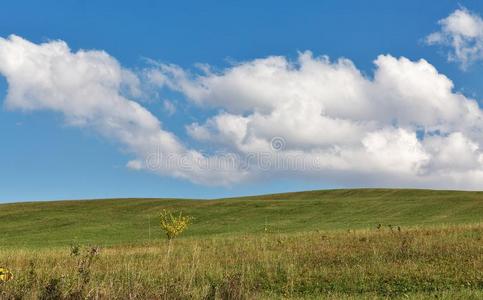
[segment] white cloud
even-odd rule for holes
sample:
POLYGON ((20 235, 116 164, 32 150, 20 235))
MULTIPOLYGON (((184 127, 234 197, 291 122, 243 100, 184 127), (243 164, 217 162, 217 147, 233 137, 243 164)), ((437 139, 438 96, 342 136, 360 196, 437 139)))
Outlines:
POLYGON ((481 188, 483 184, 474 180, 483 172, 482 160, 466 157, 481 157, 480 145, 483 141, 483 115, 476 101, 453 91, 453 82, 424 60, 414 61, 382 54, 375 61, 376 68, 372 78, 362 74, 349 59, 340 59, 332 63, 327 57, 313 57, 310 52, 303 52, 295 63, 283 57, 271 57, 240 63, 218 73, 213 72, 193 74, 172 65, 160 65, 149 71, 160 85, 180 92, 201 107, 208 106, 222 110, 204 123, 193 123, 186 128, 193 138, 233 151, 242 157, 255 153, 270 151, 270 142, 273 137, 283 137, 286 143, 284 149, 271 158, 271 174, 292 174, 339 181, 343 184, 354 184, 481 188), (288 170, 279 163, 301 158, 306 162, 315 162, 318 168, 288 170), (452 166, 444 161, 452 156, 452 166))
MULTIPOLYGON (((297 62, 278 56, 243 62, 216 73, 206 66, 197 73, 191 73, 175 65, 156 64, 138 75, 122 67, 114 58, 101 51, 71 51, 63 41, 35 44, 16 36, 0 40, 0 73, 8 80, 8 92, 5 104, 8 108, 27 111, 48 110, 61 113, 68 124, 92 130, 116 142, 134 158, 125 165, 133 170, 146 170, 199 183, 221 185, 250 180, 296 176, 349 186, 394 186, 460 188, 483 188, 483 155, 481 149, 483 141, 483 115, 476 101, 453 91, 453 82, 424 60, 414 61, 382 54, 375 61, 374 76, 367 77, 348 59, 330 60, 326 57, 315 57, 309 52, 300 53, 297 62), (142 93, 145 79, 152 84, 180 92, 201 109, 212 107, 219 112, 205 120, 186 125, 189 136, 213 154, 204 154, 202 150, 192 149, 172 133, 163 128, 159 119, 131 98, 142 93)), ((169 113, 169 104, 162 103, 169 113)))
POLYGON ((415 133, 400 128, 398 129, 385 129, 378 131, 369 133, 363 138, 362 143, 368 159, 372 168, 377 168, 383 171, 388 170, 394 171, 401 174, 417 174, 424 168, 428 161, 429 157, 421 144, 418 140, 415 133))
POLYGON ((139 160, 130 160, 126 165, 129 169, 136 170, 142 170, 143 168, 143 162, 139 160))
POLYGON ((12 34, 8 39, 0 38, 0 73, 8 80, 8 92, 5 103, 7 108, 27 111, 46 110, 54 111, 62 114, 68 124, 93 130, 118 143, 126 150, 135 156, 135 160, 129 162, 127 166, 134 169, 145 169, 147 160, 155 156, 171 157, 172 163, 159 163, 151 170, 161 174, 190 179, 195 182, 208 183, 213 181, 223 183, 239 180, 243 173, 226 176, 230 170, 202 170, 197 165, 215 159, 206 157, 196 151, 188 149, 171 133, 162 129, 160 121, 152 114, 138 103, 126 98, 122 91, 135 95, 140 93, 138 76, 126 69, 122 68, 116 60, 103 51, 81 50, 73 53, 63 41, 53 41, 41 44, 35 44, 12 34))
POLYGON ((456 170, 463 171, 474 168, 474 166, 482 165, 483 159, 483 155, 481 152, 477 143, 469 139, 460 132, 456 132, 446 136, 436 136, 430 137, 425 140, 425 145, 428 151, 432 155, 431 168, 435 170, 450 171, 450 172, 456 170))
POLYGON ((176 107, 175 105, 172 101, 168 100, 164 100, 163 103, 163 108, 166 113, 170 116, 174 115, 176 112, 176 107))
POLYGON ((483 59, 483 21, 479 15, 471 12, 465 8, 461 8, 456 10, 446 18, 439 21, 441 27, 440 31, 435 32, 426 37, 426 42, 430 45, 443 45, 451 48, 451 50, 448 54, 448 59, 459 63, 464 70, 470 65, 475 62, 483 59))

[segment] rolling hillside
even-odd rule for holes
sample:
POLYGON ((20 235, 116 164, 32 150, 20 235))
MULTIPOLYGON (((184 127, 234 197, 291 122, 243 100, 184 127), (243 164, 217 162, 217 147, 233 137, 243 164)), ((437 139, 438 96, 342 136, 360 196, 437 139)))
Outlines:
POLYGON ((483 219, 483 192, 436 191, 422 190, 356 189, 315 191, 213 200, 147 199, 118 199, 17 203, 0 205, 0 247, 7 248, 23 246, 28 247, 63 246, 68 245, 74 241, 101 245, 134 244, 164 238, 157 225, 159 212, 164 208, 179 210, 195 217, 195 222, 183 237, 200 238, 215 235, 231 235, 264 232, 289 233, 295 232, 338 229, 342 230, 374 227, 378 224, 408 226, 471 223, 480 223, 483 219))

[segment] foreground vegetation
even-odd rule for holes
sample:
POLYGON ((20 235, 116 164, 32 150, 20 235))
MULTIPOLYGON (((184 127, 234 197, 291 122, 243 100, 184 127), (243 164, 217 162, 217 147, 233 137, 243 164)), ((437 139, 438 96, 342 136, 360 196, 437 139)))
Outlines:
POLYGON ((260 299, 305 298, 350 299, 359 298, 404 298, 481 299, 483 295, 483 262, 482 247, 483 227, 477 224, 426 228, 390 228, 386 226, 366 230, 315 232, 294 234, 263 233, 230 237, 191 238, 132 246, 118 246, 101 249, 91 248, 59 248, 36 250, 29 249, 1 251, 0 261, 7 263, 14 272, 15 279, 0 285, 0 297, 7 299, 33 298, 54 299, 62 297, 74 299, 93 298, 142 299, 260 299))

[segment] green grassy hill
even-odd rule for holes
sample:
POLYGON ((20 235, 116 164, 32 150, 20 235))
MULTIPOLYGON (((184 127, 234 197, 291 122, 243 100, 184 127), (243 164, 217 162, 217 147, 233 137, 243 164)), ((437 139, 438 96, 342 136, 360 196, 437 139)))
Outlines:
POLYGON ((183 236, 201 238, 211 235, 231 235, 264 232, 288 233, 306 231, 339 229, 343 230, 374 227, 380 223, 384 225, 391 224, 403 226, 474 223, 483 221, 483 192, 433 191, 425 190, 352 189, 351 190, 335 190, 315 191, 213 200, 145 199, 116 199, 73 201, 39 202, 6 204, 0 205, 0 248, 21 247, 65 246, 73 242, 107 245, 139 243, 164 237, 158 227, 158 214, 164 208, 179 210, 195 217, 195 222, 183 236))

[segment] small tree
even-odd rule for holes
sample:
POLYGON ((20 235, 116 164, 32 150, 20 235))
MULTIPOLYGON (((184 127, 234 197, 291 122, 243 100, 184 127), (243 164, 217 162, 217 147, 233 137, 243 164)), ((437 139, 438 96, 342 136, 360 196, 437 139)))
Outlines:
POLYGON ((162 230, 166 233, 168 240, 172 240, 180 234, 185 230, 186 230, 191 223, 193 218, 189 216, 183 216, 181 212, 177 215, 167 210, 163 209, 160 218, 160 225, 162 230))

